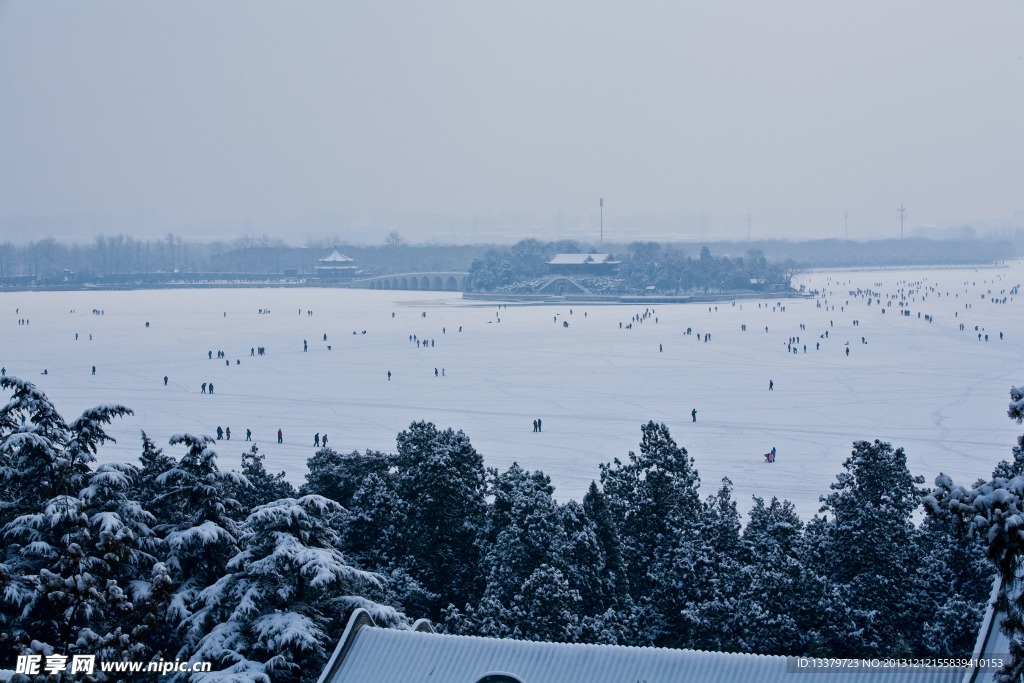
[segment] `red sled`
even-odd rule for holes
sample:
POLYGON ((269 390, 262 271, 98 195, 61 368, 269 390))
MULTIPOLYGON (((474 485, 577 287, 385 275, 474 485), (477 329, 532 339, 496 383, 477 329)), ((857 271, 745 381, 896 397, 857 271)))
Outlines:
POLYGON ((764 455, 766 462, 773 463, 775 460, 775 456, 770 452, 765 454, 764 455))

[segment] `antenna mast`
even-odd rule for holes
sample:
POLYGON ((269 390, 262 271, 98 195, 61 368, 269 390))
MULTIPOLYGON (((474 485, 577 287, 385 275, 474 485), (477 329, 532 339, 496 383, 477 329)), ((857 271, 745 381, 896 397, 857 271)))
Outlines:
POLYGON ((903 241, 905 209, 901 202, 901 205, 898 210, 898 214, 900 218, 901 224, 901 239, 903 241))

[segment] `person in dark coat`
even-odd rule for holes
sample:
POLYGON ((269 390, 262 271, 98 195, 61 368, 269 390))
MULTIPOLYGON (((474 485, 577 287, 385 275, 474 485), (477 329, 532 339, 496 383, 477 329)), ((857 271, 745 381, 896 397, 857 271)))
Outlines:
POLYGON ((692 421, 695 422, 696 422, 696 416, 697 412, 695 408, 691 410, 692 421))

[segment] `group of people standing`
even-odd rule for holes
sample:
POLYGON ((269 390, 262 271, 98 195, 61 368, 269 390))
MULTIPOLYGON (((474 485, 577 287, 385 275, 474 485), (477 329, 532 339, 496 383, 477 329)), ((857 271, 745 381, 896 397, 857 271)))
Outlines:
MULTIPOLYGON (((328 443, 328 437, 326 433, 321 437, 319 433, 317 433, 314 438, 314 446, 326 448, 328 443)), ((279 431, 279 439, 280 437, 280 429, 279 431)))
POLYGON ((541 419, 536 419, 534 420, 533 421, 533 432, 541 432, 542 430, 542 423, 541 419))

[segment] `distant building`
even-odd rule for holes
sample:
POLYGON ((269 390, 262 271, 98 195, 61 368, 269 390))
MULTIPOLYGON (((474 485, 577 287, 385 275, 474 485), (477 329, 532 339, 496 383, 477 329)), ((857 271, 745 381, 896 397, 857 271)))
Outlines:
POLYGON ((336 248, 331 255, 325 258, 319 260, 316 269, 317 277, 326 280, 349 279, 353 278, 356 274, 357 270, 354 260, 342 254, 336 248))
POLYGON ((612 254, 557 254, 548 264, 549 274, 574 275, 590 275, 594 276, 611 275, 616 271, 621 262, 613 260, 612 254))

